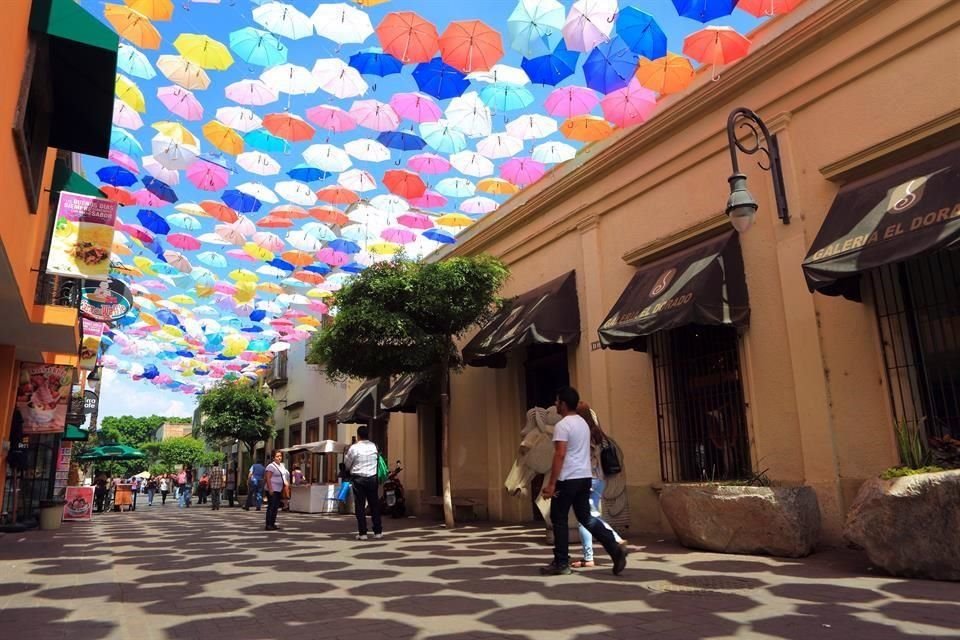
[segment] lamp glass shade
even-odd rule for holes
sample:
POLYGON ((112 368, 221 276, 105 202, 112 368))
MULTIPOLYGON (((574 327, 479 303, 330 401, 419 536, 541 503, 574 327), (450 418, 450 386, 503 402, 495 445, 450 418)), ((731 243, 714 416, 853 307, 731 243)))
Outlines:
POLYGON ((742 174, 735 174, 729 178, 730 192, 725 211, 730 219, 732 225, 738 232, 743 233, 752 226, 758 207, 757 202, 746 187, 746 177, 742 174))

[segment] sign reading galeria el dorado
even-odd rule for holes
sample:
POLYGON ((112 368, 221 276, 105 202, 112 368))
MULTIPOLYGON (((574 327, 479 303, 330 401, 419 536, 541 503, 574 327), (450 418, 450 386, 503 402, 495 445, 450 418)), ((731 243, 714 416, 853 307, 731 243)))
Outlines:
POLYGON ((67 412, 71 398, 71 390, 73 382, 73 367, 66 366, 23 362, 20 367, 16 406, 23 419, 23 434, 60 433, 65 429, 67 412))
POLYGON ((47 274, 103 280, 108 278, 118 204, 113 201, 64 191, 60 193, 47 267, 47 274))

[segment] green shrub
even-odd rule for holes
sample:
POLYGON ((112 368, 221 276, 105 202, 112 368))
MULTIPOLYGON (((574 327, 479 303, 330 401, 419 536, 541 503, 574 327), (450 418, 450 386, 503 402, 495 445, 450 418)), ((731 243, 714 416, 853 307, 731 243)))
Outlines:
POLYGON ((934 473, 944 471, 946 470, 937 466, 926 466, 919 468, 913 468, 905 466, 893 467, 886 470, 880 475, 881 479, 888 480, 900 477, 929 473, 934 473))
POLYGON ((896 423, 895 430, 898 453, 903 465, 911 469, 921 469, 929 462, 929 452, 926 439, 919 424, 911 425, 905 421, 896 423))

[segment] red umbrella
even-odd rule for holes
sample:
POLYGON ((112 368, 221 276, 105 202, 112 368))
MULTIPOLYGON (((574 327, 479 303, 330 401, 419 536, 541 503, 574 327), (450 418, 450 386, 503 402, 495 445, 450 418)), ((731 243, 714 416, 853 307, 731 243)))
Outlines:
POLYGON ((422 196, 426 190, 426 186, 422 179, 415 173, 405 170, 389 170, 384 174, 383 183, 391 192, 408 200, 422 196))
POLYGON ((719 27, 709 26, 686 37, 684 41, 683 53, 689 57, 702 63, 713 65, 713 79, 718 81, 719 77, 716 73, 716 66, 732 63, 746 56, 750 47, 750 41, 730 27, 719 27))
POLYGON ((201 247, 201 243, 194 237, 183 233, 173 233, 167 235, 167 241, 172 246, 186 250, 196 250, 201 247))
POLYGON ((333 207, 320 206, 311 208, 308 213, 314 218, 325 223, 343 226, 347 224, 349 220, 345 213, 333 207))
POLYGON ((388 13, 375 30, 384 52, 392 55, 404 63, 417 63, 430 61, 439 49, 438 34, 436 27, 431 23, 414 12, 406 11, 388 13))
POLYGON ((762 17, 780 15, 788 13, 796 8, 803 0, 739 0, 737 7, 757 17, 762 17))
POLYGON ((321 189, 316 192, 317 198, 326 202, 333 204, 353 204, 360 200, 359 196, 351 190, 342 187, 334 186, 330 186, 321 189))
POLYGON ((125 189, 108 185, 104 185, 98 188, 106 195, 108 199, 112 200, 120 204, 120 206, 127 206, 135 204, 136 200, 132 193, 125 189))
POLYGON ((500 33, 478 20, 451 22, 439 40, 442 61, 464 73, 489 70, 504 54, 500 33))
POLYGON ((208 215, 225 223, 232 223, 238 220, 238 214, 231 208, 225 204, 220 202, 209 200, 203 200, 199 205, 208 215))
POLYGON ((273 113, 263 117, 263 127, 276 136, 291 142, 297 142, 311 139, 315 133, 315 128, 298 116, 287 113, 273 113))
POLYGON ((290 219, 277 217, 270 215, 260 219, 256 224, 258 227, 265 228, 288 228, 293 226, 294 222, 290 219))

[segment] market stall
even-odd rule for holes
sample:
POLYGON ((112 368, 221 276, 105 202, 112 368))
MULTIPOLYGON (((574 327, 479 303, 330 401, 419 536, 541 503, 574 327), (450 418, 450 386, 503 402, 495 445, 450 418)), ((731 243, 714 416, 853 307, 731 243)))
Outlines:
MULTIPOLYGON (((338 496, 340 486, 340 482, 316 482, 310 483, 293 484, 291 488, 290 510, 295 512, 310 513, 338 513, 343 512, 338 496)), ((301 444, 280 451, 291 454, 301 452, 312 454, 319 454, 320 464, 326 467, 332 466, 335 470, 346 447, 344 444, 331 440, 325 440, 316 442, 301 444)), ((352 495, 348 495, 347 512, 352 508, 352 495)), ((321 473, 319 477, 336 477, 336 474, 321 473)))

